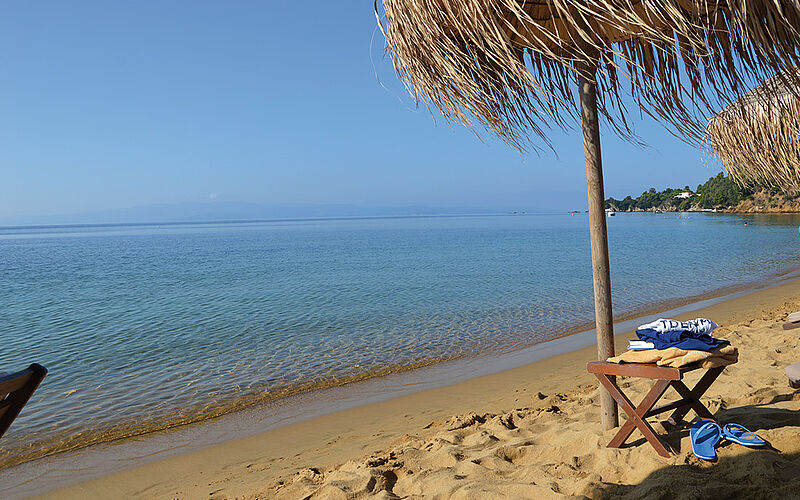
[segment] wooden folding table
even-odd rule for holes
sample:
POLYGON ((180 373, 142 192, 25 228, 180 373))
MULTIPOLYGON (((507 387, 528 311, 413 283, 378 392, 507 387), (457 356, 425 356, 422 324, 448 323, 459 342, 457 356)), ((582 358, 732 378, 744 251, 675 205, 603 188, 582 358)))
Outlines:
POLYGON ((589 362, 586 369, 595 375, 601 383, 628 415, 628 419, 607 446, 618 449, 637 427, 661 456, 670 457, 669 447, 658 435, 645 418, 672 410, 674 411, 667 421, 671 424, 677 426, 691 409, 700 417, 713 419, 713 415, 699 400, 722 372, 725 367, 710 368, 691 390, 682 382, 683 374, 701 368, 696 364, 678 368, 664 367, 654 364, 598 362, 589 362), (657 381, 638 406, 634 405, 616 383, 616 376, 647 378, 657 381), (682 398, 656 408, 652 408, 671 385, 682 398))

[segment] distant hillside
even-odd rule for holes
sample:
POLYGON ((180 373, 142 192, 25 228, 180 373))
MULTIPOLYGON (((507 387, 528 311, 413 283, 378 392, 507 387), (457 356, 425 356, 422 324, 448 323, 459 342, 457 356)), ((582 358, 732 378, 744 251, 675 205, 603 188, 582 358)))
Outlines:
POLYGON ((470 206, 455 207, 407 206, 366 206, 351 204, 266 204, 239 202, 213 201, 154 205, 65 215, 41 216, 0 217, 0 226, 26 225, 71 224, 140 223, 216 221, 227 220, 253 220, 332 217, 404 216, 413 215, 441 215, 494 213, 507 212, 502 209, 470 206))
POLYGON ((651 188, 636 198, 629 196, 621 200, 610 198, 606 200, 606 207, 618 211, 693 211, 726 210, 736 206, 743 200, 753 194, 742 189, 722 173, 710 178, 707 182, 698 186, 692 191, 688 185, 683 188, 668 188, 658 192, 655 188, 651 188))
POLYGON ((732 213, 800 213, 800 196, 784 194, 776 190, 761 190, 757 192, 749 195, 742 200, 735 206, 725 210, 732 213))
POLYGON ((800 213, 800 193, 792 194, 782 192, 779 188, 764 188, 748 189, 740 187, 724 174, 721 173, 698 186, 693 192, 687 185, 683 188, 668 188, 659 192, 653 187, 636 198, 629 196, 621 200, 610 198, 606 199, 606 208, 621 211, 723 211, 733 213, 800 213))

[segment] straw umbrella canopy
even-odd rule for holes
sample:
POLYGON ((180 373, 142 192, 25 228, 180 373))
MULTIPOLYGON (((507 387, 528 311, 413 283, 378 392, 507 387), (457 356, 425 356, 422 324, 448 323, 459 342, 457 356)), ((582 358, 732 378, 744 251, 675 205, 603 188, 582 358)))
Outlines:
POLYGON ((734 181, 746 186, 777 186, 788 192, 797 193, 800 189, 800 94, 800 69, 792 68, 770 78, 728 106, 710 120, 706 130, 705 143, 720 159, 725 170, 734 181))
MULTIPOLYGON (((586 166, 598 354, 602 360, 614 354, 610 280, 599 128, 599 116, 615 133, 634 139, 628 120, 628 107, 659 120, 678 136, 700 144, 710 111, 721 101, 727 105, 739 96, 747 81, 758 80, 797 63, 797 49, 800 44, 800 4, 786 0, 383 0, 383 15, 375 8, 395 69, 417 102, 438 110, 449 119, 480 130, 488 129, 518 149, 551 147, 548 132, 552 126, 568 129, 581 118, 586 166)), ((604 429, 617 426, 617 408, 611 396, 602 391, 601 409, 604 429)))

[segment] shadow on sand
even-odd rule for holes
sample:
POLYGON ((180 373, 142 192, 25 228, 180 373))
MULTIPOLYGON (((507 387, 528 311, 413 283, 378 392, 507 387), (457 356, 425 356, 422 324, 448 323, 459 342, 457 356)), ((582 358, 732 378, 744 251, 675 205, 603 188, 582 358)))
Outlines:
MULTIPOLYGON (((790 450, 779 450, 771 445, 761 449, 750 449, 723 440, 717 448, 723 457, 713 463, 700 460, 689 454, 684 464, 670 466, 653 472, 638 484, 605 484, 592 496, 596 498, 653 499, 800 499, 800 452, 795 447, 790 450), (730 456, 731 451, 737 452, 734 456, 730 456)), ((782 430, 800 433, 800 412, 768 406, 793 399, 796 394, 778 396, 762 404, 746 405, 728 409, 720 409, 715 415, 720 423, 736 422, 758 433, 769 430, 782 430)), ((680 451, 680 440, 688 435, 688 427, 669 433, 666 440, 676 451, 680 451)), ((631 445, 647 446, 645 440, 631 441, 631 445)))

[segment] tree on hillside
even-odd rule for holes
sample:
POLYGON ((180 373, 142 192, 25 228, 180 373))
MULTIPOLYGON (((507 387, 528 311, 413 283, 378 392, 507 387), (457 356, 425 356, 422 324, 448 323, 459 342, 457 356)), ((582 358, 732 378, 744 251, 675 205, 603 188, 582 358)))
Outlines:
POLYGON ((740 202, 746 195, 730 178, 725 176, 722 172, 716 176, 711 178, 705 183, 698 186, 697 191, 699 197, 697 201, 700 207, 705 208, 727 207, 734 206, 740 202))

